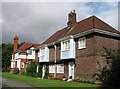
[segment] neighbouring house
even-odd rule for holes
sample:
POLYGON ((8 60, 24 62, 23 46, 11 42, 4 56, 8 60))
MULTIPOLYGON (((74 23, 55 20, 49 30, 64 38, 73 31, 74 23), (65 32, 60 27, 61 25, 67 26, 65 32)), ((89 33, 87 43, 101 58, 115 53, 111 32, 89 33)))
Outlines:
POLYGON ((107 66, 107 59, 103 56, 104 52, 103 46, 104 47, 116 50, 120 48, 120 32, 109 25, 95 16, 92 16, 81 21, 76 22, 76 14, 75 9, 68 14, 68 19, 67 26, 60 30, 59 30, 56 32, 39 46, 35 50, 39 51, 39 55, 38 56, 40 64, 42 67, 42 77, 46 76, 45 75, 45 68, 48 67, 49 72, 49 76, 54 76, 61 77, 65 76, 66 77, 72 76, 73 80, 74 79, 77 77, 81 78, 92 79, 92 78, 94 74, 99 72, 99 70, 107 66))
POLYGON ((23 43, 18 49, 18 38, 17 35, 14 39, 14 45, 12 57, 11 63, 11 67, 10 72, 13 72, 15 68, 18 68, 20 72, 20 73, 25 72, 25 70, 28 64, 30 64, 30 62, 38 62, 37 58, 36 57, 37 54, 36 53, 34 49, 39 46, 40 46, 40 44, 36 44, 29 42, 23 43))

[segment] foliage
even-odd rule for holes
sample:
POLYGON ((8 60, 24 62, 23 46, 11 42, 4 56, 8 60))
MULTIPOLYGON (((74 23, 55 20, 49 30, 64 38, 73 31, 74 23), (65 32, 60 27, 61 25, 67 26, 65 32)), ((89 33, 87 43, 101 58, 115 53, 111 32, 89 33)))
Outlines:
POLYGON ((111 72, 109 69, 102 68, 104 69, 100 70, 100 74, 96 73, 93 75, 93 79, 96 75, 98 78, 97 80, 100 80, 103 84, 105 80, 110 76, 111 72))
POLYGON ((104 48, 107 56, 105 57, 109 60, 112 60, 110 64, 111 64, 111 68, 107 73, 107 70, 105 71, 106 73, 105 75, 103 71, 102 76, 104 74, 105 77, 103 81, 103 84, 110 86, 119 87, 120 83, 120 75, 119 77, 120 73, 120 50, 113 50, 104 48))
POLYGON ((49 75, 48 66, 45 66, 45 74, 44 78, 46 78, 47 79, 49 75))
POLYGON ((5 69, 7 68, 2 68, 2 72, 10 72, 10 68, 5 69))
POLYGON ((13 72, 13 74, 19 74, 19 69, 17 68, 15 68, 13 72))
POLYGON ((116 59, 112 61, 112 69, 110 70, 111 74, 110 75, 104 82, 105 85, 114 86, 115 87, 119 87, 120 83, 120 59, 116 59))
POLYGON ((10 61, 12 58, 13 48, 13 44, 2 44, 2 68, 8 69, 6 68, 10 67, 11 62, 10 61))
POLYGON ((92 80, 89 80, 82 78, 79 79, 79 78, 73 80, 74 82, 87 83, 94 84, 96 83, 92 80))
POLYGON ((26 71, 26 75, 35 77, 36 76, 36 72, 37 64, 34 62, 32 62, 27 66, 26 71))

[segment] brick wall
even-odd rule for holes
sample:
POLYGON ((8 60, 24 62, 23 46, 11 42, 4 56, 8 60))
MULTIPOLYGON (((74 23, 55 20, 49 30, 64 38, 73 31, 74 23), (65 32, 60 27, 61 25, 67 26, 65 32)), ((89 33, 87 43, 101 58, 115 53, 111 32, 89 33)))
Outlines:
POLYGON ((96 42, 97 54, 97 55, 101 55, 101 52, 105 51, 103 50, 103 46, 108 49, 117 50, 119 47, 119 43, 118 39, 112 38, 108 36, 109 37, 101 36, 97 36, 96 34, 95 38, 96 42))
POLYGON ((88 78, 92 78, 93 74, 98 73, 99 70, 107 65, 107 63, 105 59, 106 58, 102 56, 103 50, 103 46, 107 48, 110 48, 115 50, 118 49, 119 45, 118 44, 118 40, 113 38, 107 37, 96 35, 92 35, 85 37, 87 38, 86 42, 87 44, 85 45, 87 45, 85 49, 78 49, 78 41, 76 41, 76 53, 75 66, 76 64, 75 69, 75 77, 81 77, 88 78))
POLYGON ((53 46, 49 48, 49 61, 55 61, 55 51, 54 46, 53 46))

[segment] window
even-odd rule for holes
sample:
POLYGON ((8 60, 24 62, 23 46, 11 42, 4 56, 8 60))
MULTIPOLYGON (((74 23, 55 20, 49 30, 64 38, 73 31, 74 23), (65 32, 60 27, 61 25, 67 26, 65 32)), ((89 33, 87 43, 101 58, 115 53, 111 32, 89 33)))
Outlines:
POLYGON ((78 49, 81 49, 86 48, 86 38, 84 36, 82 39, 81 37, 78 41, 78 49))
POLYGON ((21 68, 24 68, 24 62, 21 62, 21 68))
POLYGON ((62 51, 65 51, 70 49, 70 41, 66 41, 62 42, 62 51))
POLYGON ((29 49, 28 51, 28 55, 32 55, 32 49, 29 49))
POLYGON ((49 65, 49 73, 55 73, 55 65, 49 65))
POLYGON ((44 48, 42 49, 41 50, 41 55, 45 55, 45 48, 44 48))
POLYGON ((57 67, 57 73, 64 73, 64 64, 58 64, 57 67))
POLYGON ((15 62, 11 62, 11 68, 15 68, 15 62))

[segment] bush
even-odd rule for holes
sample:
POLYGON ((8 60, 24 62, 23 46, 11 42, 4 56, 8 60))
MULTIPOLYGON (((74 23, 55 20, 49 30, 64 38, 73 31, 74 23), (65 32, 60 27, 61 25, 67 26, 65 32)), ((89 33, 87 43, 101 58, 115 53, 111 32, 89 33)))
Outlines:
POLYGON ((26 71, 26 75, 34 77, 36 76, 36 72, 37 64, 35 62, 31 62, 30 65, 27 66, 26 71))
POLYGON ((49 66, 45 66, 45 74, 44 78, 48 79, 49 74, 48 67, 49 66))
POLYGON ((111 74, 110 74, 108 78, 107 76, 107 78, 104 82, 104 84, 108 86, 119 87, 120 83, 120 60, 119 59, 117 60, 113 60, 112 65, 111 74))
POLYGON ((19 69, 17 68, 15 68, 13 72, 13 74, 19 74, 19 69))
POLYGON ((82 78, 80 79, 76 78, 78 79, 74 79, 73 82, 77 82, 84 83, 94 84, 96 83, 92 80, 86 80, 82 78))
POLYGON ((2 68, 2 72, 10 72, 10 68, 5 69, 7 68, 2 68))

